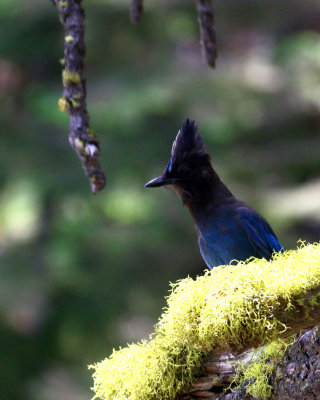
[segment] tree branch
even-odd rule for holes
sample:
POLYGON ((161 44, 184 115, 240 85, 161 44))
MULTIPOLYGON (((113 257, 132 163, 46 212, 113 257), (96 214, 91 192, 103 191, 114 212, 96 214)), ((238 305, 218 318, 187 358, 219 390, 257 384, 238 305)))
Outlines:
POLYGON ((131 22, 135 24, 138 23, 141 18, 143 14, 143 0, 131 0, 130 11, 130 18, 131 22))
MULTIPOLYGON (((229 352, 225 353, 226 349, 217 347, 203 360, 201 377, 191 386, 185 394, 177 397, 180 400, 196 400, 200 399, 215 400, 241 400, 246 393, 246 385, 244 385, 228 395, 222 391, 229 387, 236 375, 236 366, 239 362, 252 363, 252 351, 247 351, 263 344, 255 339, 247 342, 240 348, 234 347, 231 343, 230 347, 237 355, 240 350, 245 352, 237 356, 229 352)), ((320 295, 320 285, 309 292, 296 297, 292 302, 292 307, 289 311, 285 304, 280 302, 278 307, 274 310, 274 318, 286 325, 287 329, 279 334, 278 338, 286 338, 299 332, 307 328, 312 328, 320 322, 320 309, 316 300, 320 295)), ((307 338, 313 337, 309 332, 313 332, 317 334, 317 345, 320 353, 320 332, 316 327, 313 331, 309 331, 308 335, 304 335, 302 341, 304 345, 308 345, 307 338)), ((273 385, 277 385, 277 389, 280 394, 278 399, 281 400, 286 387, 284 381, 274 379, 273 385)), ((299 384, 302 385, 297 378, 305 362, 298 363, 296 359, 295 367, 296 373, 295 377, 288 378, 293 380, 295 385, 299 384)), ((289 364, 290 356, 286 356, 288 361, 281 364, 283 370, 294 367, 289 364)), ((304 354, 300 345, 295 342, 295 352, 298 345, 302 355, 304 354)), ((320 359, 314 367, 320 369, 320 359)), ((293 400, 288 395, 287 400, 293 400)), ((298 390, 296 386, 291 390, 298 390)), ((320 370, 317 372, 320 377, 320 370)))
MULTIPOLYGON (((158 323, 155 332, 149 340, 113 352, 112 356, 93 366, 96 396, 104 400, 115 397, 122 398, 129 393, 132 397, 147 400, 156 398, 187 399, 206 398, 211 400, 216 399, 217 388, 213 384, 223 387, 230 382, 230 366, 220 356, 227 351, 237 355, 249 349, 265 345, 279 338, 284 339, 304 329, 320 324, 320 244, 301 245, 298 250, 275 254, 273 260, 255 259, 247 263, 218 267, 195 279, 187 278, 172 285, 172 291, 167 300, 167 306, 158 323), (224 370, 217 369, 222 365, 224 361, 224 370), (210 363, 213 356, 215 364, 210 363)), ((266 368, 265 375, 272 373, 272 368, 266 368)), ((266 349, 271 350, 275 348, 268 345, 266 349)), ((277 359, 282 358, 276 350, 277 359)), ((299 371, 303 371, 302 364, 299 371)), ((238 400, 245 398, 240 396, 238 400)))
MULTIPOLYGON (((269 384, 273 389, 272 400, 315 400, 320 392, 320 331, 318 326, 296 339, 286 350, 284 354, 277 360, 272 372, 268 378, 269 384)), ((256 361, 252 351, 248 351, 235 358, 230 352, 219 356, 213 354, 204 359, 202 368, 203 374, 190 388, 186 394, 178 397, 179 400, 231 400, 254 399, 247 392, 247 388, 252 382, 246 381, 239 387, 226 391, 237 376, 236 367, 241 361, 242 369, 246 369, 249 365, 256 361)))
POLYGON ((287 350, 283 358, 278 364, 276 369, 271 378, 271 384, 274 388, 274 400, 312 400, 319 398, 320 388, 320 332, 319 327, 307 332, 287 350))
MULTIPOLYGON (((214 26, 214 17, 212 5, 211 0, 196 0, 196 6, 198 13, 198 19, 200 27, 200 41, 202 53, 202 58, 205 63, 214 68, 215 66, 215 61, 217 57, 216 42, 216 36, 214 26)), ((138 23, 141 18, 143 14, 143 0, 131 0, 130 9, 130 19, 132 23, 138 23)))
POLYGON ((214 17, 211 0, 196 0, 196 6, 198 13, 198 19, 200 26, 200 42, 202 51, 202 55, 203 61, 213 68, 215 67, 215 61, 217 57, 216 40, 216 36, 214 28, 214 17))
POLYGON ((59 106, 62 111, 67 111, 69 115, 69 141, 71 145, 80 159, 85 172, 89 178, 92 192, 97 193, 103 189, 106 182, 104 173, 98 161, 99 149, 99 143, 92 130, 89 129, 89 118, 86 103, 86 90, 85 81, 82 76, 83 72, 85 51, 84 34, 84 11, 81 6, 81 0, 52 0, 59 12, 60 20, 64 27, 65 38, 64 47, 64 69, 62 74, 63 86, 63 97, 59 101, 59 106))

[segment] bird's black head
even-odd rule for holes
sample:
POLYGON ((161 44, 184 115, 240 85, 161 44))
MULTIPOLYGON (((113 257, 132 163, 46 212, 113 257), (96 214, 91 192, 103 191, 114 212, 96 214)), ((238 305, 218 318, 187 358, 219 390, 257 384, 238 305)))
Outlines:
POLYGON ((206 177, 212 174, 213 172, 210 162, 210 157, 205 149, 202 138, 198 132, 198 128, 194 120, 185 119, 172 146, 171 157, 168 164, 165 169, 163 174, 147 183, 144 187, 156 187, 168 185, 172 185, 183 198, 183 193, 187 194, 193 188, 198 187, 200 182, 206 179, 206 177))

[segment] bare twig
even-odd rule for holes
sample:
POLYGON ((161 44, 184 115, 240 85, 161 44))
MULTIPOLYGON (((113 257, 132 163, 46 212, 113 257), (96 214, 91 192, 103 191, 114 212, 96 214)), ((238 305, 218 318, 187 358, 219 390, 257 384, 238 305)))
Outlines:
POLYGON ((130 19, 132 23, 138 23, 141 18, 143 14, 143 0, 131 0, 130 11, 130 19))
POLYGON ((215 67, 215 61, 217 57, 216 42, 216 36, 214 28, 214 18, 211 0, 196 0, 196 9, 197 7, 199 17, 198 18, 200 26, 200 42, 202 51, 202 55, 203 61, 212 67, 215 67))
POLYGON ((81 6, 81 0, 52 0, 59 12, 60 20, 64 27, 65 39, 64 46, 64 69, 62 74, 63 84, 63 97, 59 101, 59 106, 62 111, 68 111, 69 117, 69 142, 77 154, 80 159, 85 172, 89 178, 92 192, 97 193, 103 189, 106 182, 104 173, 98 161, 99 149, 99 143, 92 130, 89 129, 89 118, 86 103, 86 92, 85 81, 82 76, 85 52, 84 35, 84 11, 81 6))

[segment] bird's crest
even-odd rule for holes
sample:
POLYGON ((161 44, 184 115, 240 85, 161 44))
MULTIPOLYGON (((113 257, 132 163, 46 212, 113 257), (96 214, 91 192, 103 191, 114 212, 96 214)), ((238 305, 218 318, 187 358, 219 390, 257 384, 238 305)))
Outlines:
POLYGON ((183 122, 182 126, 177 135, 172 147, 171 156, 171 164, 175 163, 179 164, 185 159, 194 156, 205 156, 207 159, 209 156, 205 149, 202 138, 198 132, 198 127, 193 119, 190 121, 187 117, 183 122))

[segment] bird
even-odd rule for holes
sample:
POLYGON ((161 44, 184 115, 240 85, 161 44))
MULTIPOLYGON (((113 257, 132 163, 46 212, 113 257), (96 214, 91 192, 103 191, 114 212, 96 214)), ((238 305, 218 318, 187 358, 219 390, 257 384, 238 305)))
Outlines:
POLYGON ((235 197, 223 182, 211 165, 211 158, 204 145, 203 139, 198 132, 198 126, 195 121, 187 118, 183 121, 182 126, 173 142, 170 159, 162 175, 157 177, 146 183, 144 187, 151 188, 166 186, 172 188, 182 200, 183 204, 188 208, 195 223, 201 255, 209 269, 222 265, 228 265, 253 258, 264 258, 269 261, 275 252, 283 252, 284 249, 274 232, 264 217, 244 202, 235 197))

